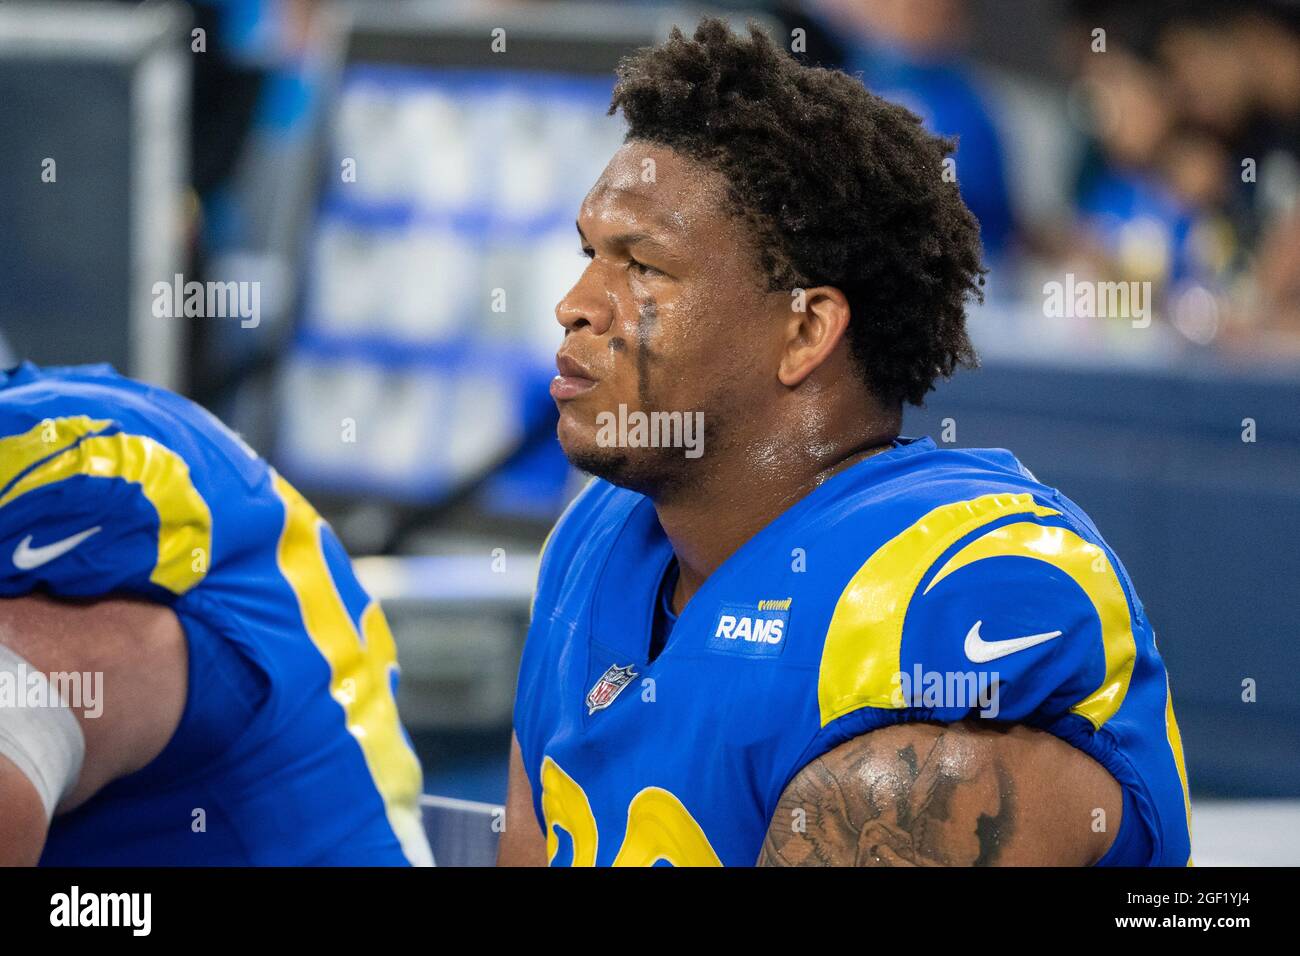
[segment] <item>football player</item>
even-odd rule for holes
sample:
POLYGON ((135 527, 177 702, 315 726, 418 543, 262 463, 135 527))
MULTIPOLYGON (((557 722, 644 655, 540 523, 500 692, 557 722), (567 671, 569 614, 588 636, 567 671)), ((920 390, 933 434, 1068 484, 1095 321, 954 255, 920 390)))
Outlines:
POLYGON ((900 435, 903 408, 973 357, 964 311, 983 283, 978 227, 949 175, 952 144, 927 133, 914 115, 873 95, 848 74, 800 66, 756 27, 742 38, 709 19, 623 61, 610 110, 623 110, 628 136, 581 205, 576 225, 587 268, 556 309, 565 333, 552 390, 560 411, 558 436, 571 462, 596 476, 561 518, 545 546, 517 694, 503 864, 644 865, 1183 865, 1189 862, 1189 806, 1180 738, 1152 628, 1122 564, 1081 509, 1002 450, 959 450, 900 435), (684 447, 689 417, 702 414, 703 438, 684 447))
POLYGON ((397 672, 394 644, 382 611, 360 586, 339 541, 308 502, 215 417, 175 394, 121 377, 106 366, 43 370, 27 363, 0 375, 0 863, 14 865, 412 865, 432 862, 419 817, 420 768, 399 721, 394 697, 397 672))

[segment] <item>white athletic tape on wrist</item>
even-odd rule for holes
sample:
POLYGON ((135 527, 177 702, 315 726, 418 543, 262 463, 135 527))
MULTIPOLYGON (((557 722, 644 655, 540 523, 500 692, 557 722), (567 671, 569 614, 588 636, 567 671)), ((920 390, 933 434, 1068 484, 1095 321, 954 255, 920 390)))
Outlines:
POLYGON ((0 696, 0 755, 11 760, 36 789, 44 806, 47 820, 52 819, 56 807, 78 780, 84 759, 85 745, 83 731, 72 709, 65 704, 46 676, 9 648, 0 643, 0 681, 10 684, 14 691, 11 701, 8 695, 0 696), (44 706, 28 706, 29 698, 45 702, 44 706), (36 682, 43 684, 35 694, 29 693, 36 682))

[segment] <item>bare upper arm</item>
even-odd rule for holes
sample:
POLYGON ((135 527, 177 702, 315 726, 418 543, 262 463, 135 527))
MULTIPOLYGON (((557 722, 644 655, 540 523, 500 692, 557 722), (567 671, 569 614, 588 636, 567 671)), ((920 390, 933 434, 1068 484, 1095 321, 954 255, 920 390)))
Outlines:
POLYGON ((74 602, 34 595, 0 600, 0 641, 42 674, 78 675, 83 700, 73 709, 85 739, 85 754, 79 780, 55 812, 65 812, 85 802, 109 782, 144 767, 158 755, 173 735, 183 713, 187 691, 187 645, 179 621, 168 607, 143 601, 121 598, 74 602))
POLYGON ((914 723, 888 727, 857 737, 807 764, 786 787, 771 823, 757 864, 767 866, 843 865, 848 866, 1089 865, 1104 855, 1118 829, 1122 805, 1120 785, 1085 753, 1047 733, 1022 726, 970 721, 953 724, 914 723))
POLYGON ((523 763, 522 755, 517 738, 512 734, 505 827, 499 844, 497 866, 546 866, 548 862, 545 839, 538 824, 534 810, 531 788, 523 763))
POLYGON ((36 789, 14 763, 0 755, 0 866, 33 866, 38 862, 43 848, 47 832, 44 806, 36 789))

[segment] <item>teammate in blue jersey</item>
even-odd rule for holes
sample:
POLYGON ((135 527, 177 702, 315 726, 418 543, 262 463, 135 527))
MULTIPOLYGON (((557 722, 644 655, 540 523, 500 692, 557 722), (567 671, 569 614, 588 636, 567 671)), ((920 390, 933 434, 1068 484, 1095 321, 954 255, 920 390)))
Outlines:
POLYGON ((394 644, 381 609, 360 587, 340 542, 307 501, 210 414, 179 396, 119 376, 107 366, 45 369, 26 364, 0 374, 0 863, 64 865, 406 865, 432 862, 417 810, 422 772, 398 719, 394 697, 397 672, 394 644))
POLYGON ((628 120, 628 136, 582 204, 577 224, 588 267, 556 309, 565 334, 552 391, 561 413, 557 433, 570 460, 596 477, 562 517, 545 546, 519 682, 502 864, 695 865, 1183 865, 1189 862, 1189 807, 1180 738, 1154 633, 1123 566, 1082 510, 1000 450, 958 450, 900 436, 902 408, 973 357, 964 312, 982 282, 978 228, 945 170, 951 144, 927 134, 908 112, 874 97, 846 74, 800 67, 756 29, 744 38, 709 20, 623 62, 612 102, 628 120), (703 442, 683 440, 702 412, 703 442))

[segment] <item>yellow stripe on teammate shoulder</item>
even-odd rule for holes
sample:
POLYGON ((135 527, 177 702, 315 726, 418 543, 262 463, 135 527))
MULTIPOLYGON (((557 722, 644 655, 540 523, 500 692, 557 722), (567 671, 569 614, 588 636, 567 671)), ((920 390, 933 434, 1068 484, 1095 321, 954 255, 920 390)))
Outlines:
POLYGON ((408 860, 415 865, 431 865, 432 859, 421 823, 418 802, 422 787, 420 763, 404 739, 390 681, 397 666, 395 641, 380 605, 371 599, 362 613, 359 633, 341 596, 324 553, 321 533, 325 523, 313 506, 285 479, 272 470, 273 487, 285 510, 284 524, 277 547, 277 564, 297 600, 304 630, 330 668, 330 694, 341 707, 346 729, 355 738, 385 807, 387 818, 408 860))
POLYGON ((0 438, 0 489, 4 488, 18 475, 36 463, 66 449, 87 434, 100 431, 112 423, 106 419, 92 419, 86 415, 57 418, 48 418, 38 423, 25 433, 0 438))
MULTIPOLYGON (((210 509, 193 484, 188 466, 181 456, 147 436, 119 433, 111 435, 90 435, 76 444, 65 443, 65 449, 24 474, 0 499, 1 508, 25 494, 76 476, 122 479, 138 485, 145 498, 154 506, 159 518, 158 545, 150 581, 178 595, 190 590, 205 577, 211 562, 212 519, 210 509)), ((57 420, 59 437, 81 435, 108 423, 81 418, 57 420)), ((31 433, 14 437, 22 443, 31 433)), ((28 445, 15 445, 16 449, 33 450, 28 445)))

